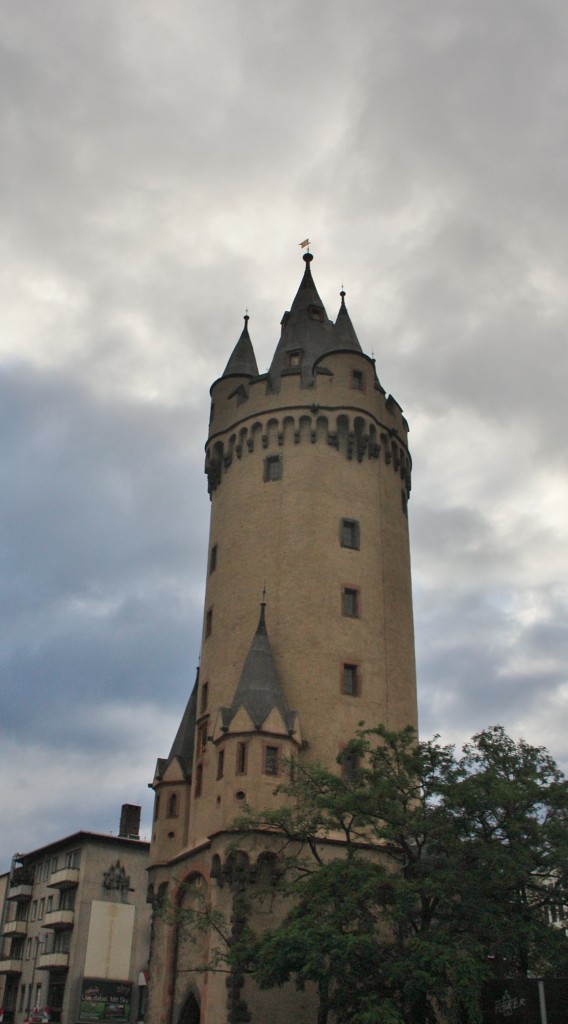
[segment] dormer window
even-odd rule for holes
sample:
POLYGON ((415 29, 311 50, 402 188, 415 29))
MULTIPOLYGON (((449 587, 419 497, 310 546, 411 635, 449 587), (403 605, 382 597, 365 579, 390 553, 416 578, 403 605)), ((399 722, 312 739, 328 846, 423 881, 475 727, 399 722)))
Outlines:
POLYGON ((308 314, 311 320, 315 320, 319 322, 324 322, 324 311, 323 307, 315 305, 310 305, 308 308, 308 314))
POLYGON ((303 354, 301 350, 295 350, 286 353, 286 368, 292 368, 300 366, 302 362, 302 358, 303 354))

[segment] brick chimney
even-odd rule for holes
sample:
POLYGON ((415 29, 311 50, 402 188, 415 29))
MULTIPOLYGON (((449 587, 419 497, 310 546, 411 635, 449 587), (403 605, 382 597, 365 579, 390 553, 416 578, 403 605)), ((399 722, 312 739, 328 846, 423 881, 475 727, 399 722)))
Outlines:
POLYGON ((140 805, 123 804, 121 810, 119 833, 119 837, 125 838, 136 839, 140 839, 140 829, 141 807, 140 805))

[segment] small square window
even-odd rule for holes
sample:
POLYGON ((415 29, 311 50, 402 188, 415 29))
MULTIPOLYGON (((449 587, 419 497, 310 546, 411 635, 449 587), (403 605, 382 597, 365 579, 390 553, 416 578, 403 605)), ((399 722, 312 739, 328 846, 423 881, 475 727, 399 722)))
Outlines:
POLYGON ((266 457, 264 467, 264 478, 265 482, 270 482, 280 480, 282 477, 282 471, 283 465, 281 456, 277 455, 266 457))
POLYGON ((213 612, 213 608, 208 609, 206 614, 205 633, 205 637, 207 638, 211 635, 212 631, 213 612))
POLYGON ((346 587, 343 589, 342 604, 342 615, 348 617, 359 617, 359 592, 357 588, 346 587))
POLYGON ((279 748, 276 746, 265 746, 265 763, 264 768, 265 774, 272 775, 278 775, 278 762, 279 748))
POLYGON ((211 549, 210 555, 209 572, 212 573, 215 571, 217 564, 217 557, 218 549, 217 544, 214 544, 211 549))
POLYGON ((244 775, 247 771, 247 744, 244 742, 238 742, 237 747, 236 775, 244 775))
POLYGON ((364 390, 364 376, 362 371, 353 369, 355 370, 352 370, 351 383, 352 388, 362 391, 364 390))
POLYGON ((297 350, 286 353, 286 364, 287 368, 291 368, 300 366, 302 362, 302 354, 301 350, 297 350))
POLYGON ((359 691, 359 680, 358 665, 350 663, 345 663, 343 666, 343 693, 352 696, 357 696, 359 691))
POLYGON ((340 522, 340 542, 342 547, 354 549, 359 549, 360 545, 360 535, 359 522, 351 519, 342 519, 340 522))
POLYGON ((217 779, 223 778, 224 774, 224 749, 218 750, 217 763, 217 779))

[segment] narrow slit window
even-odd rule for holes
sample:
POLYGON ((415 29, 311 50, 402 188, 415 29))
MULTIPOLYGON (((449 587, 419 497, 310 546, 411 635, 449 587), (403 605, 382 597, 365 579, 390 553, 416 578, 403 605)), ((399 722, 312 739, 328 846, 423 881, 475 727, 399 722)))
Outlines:
POLYGON ((342 616, 355 618, 359 616, 359 592, 357 588, 347 587, 343 587, 342 604, 342 616))
POLYGON ((211 549, 210 556, 209 572, 212 573, 214 572, 217 566, 217 562, 218 548, 217 544, 214 544, 211 549))
POLYGON ((246 774, 247 768, 247 744, 244 742, 238 742, 237 747, 237 752, 236 775, 242 775, 246 774))
POLYGON ((208 683, 209 682, 205 681, 202 686, 201 693, 201 703, 200 708, 202 713, 207 709, 208 701, 208 683))
POLYGON ((343 686, 342 684, 343 693, 350 696, 357 696, 359 691, 359 674, 357 664, 349 663, 345 663, 343 666, 343 686))
POLYGON ((203 764, 197 764, 196 767, 195 790, 195 797, 200 797, 202 793, 203 783, 203 764))
POLYGON ((265 751, 265 764, 264 768, 265 774, 272 775, 278 775, 279 749, 277 746, 266 746, 265 751))
POLYGON ((218 750, 217 761, 217 779, 222 779, 224 775, 224 758, 225 756, 224 749, 218 750))

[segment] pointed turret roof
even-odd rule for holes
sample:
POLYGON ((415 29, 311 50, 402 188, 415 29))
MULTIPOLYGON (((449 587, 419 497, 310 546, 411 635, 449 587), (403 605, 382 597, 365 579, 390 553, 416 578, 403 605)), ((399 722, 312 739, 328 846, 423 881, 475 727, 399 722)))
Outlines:
POLYGON ((262 601, 259 623, 245 662, 231 707, 221 709, 223 729, 228 729, 233 718, 241 706, 247 711, 256 729, 260 729, 274 707, 278 709, 289 733, 293 732, 297 713, 289 711, 277 675, 265 621, 265 602, 262 601))
MULTIPOLYGON (((313 381, 312 368, 315 362, 330 346, 334 327, 327 315, 311 274, 310 265, 314 256, 309 252, 303 256, 306 266, 300 286, 289 311, 285 313, 282 322, 282 333, 269 370, 269 376, 272 386, 277 388, 283 372, 290 368, 290 361, 288 357, 290 353, 301 353, 301 371, 302 383, 305 387, 313 381)), ((293 365, 292 372, 297 372, 297 366, 293 365)))
POLYGON ((167 760, 168 765, 176 756, 180 761, 185 772, 189 773, 192 767, 194 748, 199 672, 198 667, 194 685, 167 760))
POLYGON ((248 323, 249 317, 247 313, 244 317, 244 327, 232 353, 224 370, 223 377, 239 375, 253 377, 258 376, 258 367, 254 351, 248 330, 248 323))
POLYGON ((335 324, 333 344, 335 350, 350 350, 358 352, 362 352, 362 348, 358 339, 345 304, 345 291, 342 289, 340 293, 341 299, 341 303, 335 324))

